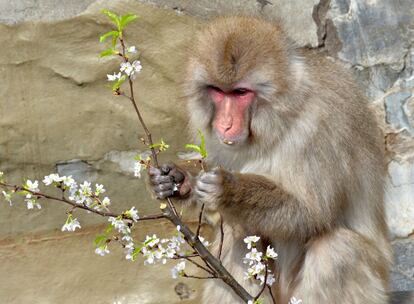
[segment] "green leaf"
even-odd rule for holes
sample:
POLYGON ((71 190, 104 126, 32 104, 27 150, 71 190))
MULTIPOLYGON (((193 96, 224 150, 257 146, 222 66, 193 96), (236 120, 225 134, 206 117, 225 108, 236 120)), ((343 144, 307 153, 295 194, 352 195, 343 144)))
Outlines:
POLYGON ((15 193, 19 194, 17 195, 26 196, 24 195, 31 193, 25 190, 22 190, 15 193))
POLYGON ((156 143, 149 146, 151 148, 158 148, 160 152, 167 150, 170 146, 161 139, 161 142, 160 143, 156 143))
POLYGON ((100 36, 99 40, 101 43, 105 41, 107 38, 112 37, 116 39, 119 37, 119 31, 110 31, 100 36))
POLYGON ((142 247, 134 248, 134 250, 132 254, 132 260, 135 261, 137 256, 141 251, 143 247, 141 246, 142 247))
POLYGON ((139 17, 138 16, 134 14, 127 14, 120 17, 120 30, 122 30, 124 29, 126 25, 135 20, 139 17))
POLYGON ((205 138, 203 132, 202 134, 201 130, 198 130, 198 133, 201 141, 200 146, 200 153, 202 157, 202 158, 206 158, 208 155, 206 148, 205 142, 205 138))
POLYGON ((106 50, 105 50, 101 52, 99 56, 102 58, 105 57, 113 55, 118 55, 118 51, 115 50, 111 48, 106 50))
POLYGON ((194 144, 186 144, 185 147, 187 149, 191 149, 201 154, 201 150, 200 147, 194 144))
POLYGON ((107 240, 107 236, 105 235, 99 235, 95 238, 94 243, 96 247, 98 247, 102 246, 106 241, 107 240))
MULTIPOLYGON (((112 42, 111 45, 112 43, 112 48, 115 49, 118 38, 120 34, 117 36, 113 36, 112 38, 112 42)), ((118 33, 120 33, 119 31, 118 33)))
POLYGON ((208 154, 206 148, 205 142, 205 138, 203 134, 200 130, 198 130, 198 134, 200 138, 200 145, 190 144, 186 144, 185 147, 186 149, 190 149, 195 151, 199 153, 203 159, 207 158, 208 154))
POLYGON ((120 87, 125 81, 127 77, 126 75, 122 75, 120 79, 119 79, 113 84, 112 89, 113 91, 117 91, 120 87))
POLYGON ((103 12, 102 13, 106 15, 117 27, 118 31, 121 31, 120 22, 120 17, 116 14, 115 13, 110 11, 106 9, 105 9, 101 11, 103 12))
POLYGON ((106 237, 109 233, 111 233, 114 227, 112 224, 108 224, 108 225, 105 230, 106 237))

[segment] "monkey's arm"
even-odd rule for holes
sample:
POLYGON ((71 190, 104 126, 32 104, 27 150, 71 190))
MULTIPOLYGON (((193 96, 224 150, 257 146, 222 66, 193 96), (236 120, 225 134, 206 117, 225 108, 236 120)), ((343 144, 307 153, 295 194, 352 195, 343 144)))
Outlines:
POLYGON ((209 210, 216 210, 223 214, 224 219, 238 218, 244 224, 257 229, 257 233, 267 236, 278 235, 282 238, 305 238, 324 231, 330 228, 336 220, 339 206, 339 202, 325 203, 321 202, 317 199, 301 200, 292 195, 269 179, 263 176, 252 174, 231 173, 221 169, 216 169, 212 171, 200 174, 197 180, 193 195, 198 202, 203 203, 209 210))

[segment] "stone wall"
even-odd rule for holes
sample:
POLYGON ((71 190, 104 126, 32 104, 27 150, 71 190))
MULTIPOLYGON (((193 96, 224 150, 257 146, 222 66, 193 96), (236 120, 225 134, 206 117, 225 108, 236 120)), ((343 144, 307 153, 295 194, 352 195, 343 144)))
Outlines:
MULTIPOLYGON (((256 0, 220 1, 196 0, 86 1, 30 0, 11 1, 0 0, 0 40, 2 47, 0 66, 3 76, 0 85, 0 169, 16 182, 25 177, 40 177, 52 171, 106 184, 117 211, 136 205, 141 214, 156 212, 156 204, 151 204, 141 182, 131 177, 132 158, 140 148, 136 141, 143 132, 137 127, 135 115, 127 101, 112 95, 106 87, 106 74, 117 69, 117 60, 97 58, 103 47, 96 38, 111 27, 99 11, 105 7, 121 13, 136 12, 141 18, 131 25, 126 38, 142 51, 143 71, 134 85, 145 116, 151 118, 149 126, 157 139, 161 135, 173 147, 164 157, 170 159, 184 146, 185 115, 178 86, 181 75, 180 70, 185 60, 181 51, 206 19, 223 14, 246 13, 282 20, 290 36, 298 45, 315 49, 352 69, 382 121, 389 160, 389 183, 387 199, 388 220, 397 257, 392 280, 393 290, 414 290, 414 138, 414 6, 409 1, 387 0, 256 0)), ((92 239, 102 226, 103 220, 87 214, 77 214, 84 228, 79 234, 63 234, 58 232, 65 219, 65 208, 45 202, 42 210, 28 212, 20 203, 10 207, 2 202, 0 206, 0 272, 11 274, 0 278, 0 297, 8 303, 116 303, 175 303, 181 302, 173 287, 179 282, 169 279, 168 267, 149 268, 123 261, 119 251, 101 259, 94 258, 92 239)), ((184 303, 198 303, 199 282, 181 280, 186 285, 178 285, 190 299, 184 303)), ((139 234, 151 231, 166 235, 170 227, 157 223, 146 225, 139 234)))

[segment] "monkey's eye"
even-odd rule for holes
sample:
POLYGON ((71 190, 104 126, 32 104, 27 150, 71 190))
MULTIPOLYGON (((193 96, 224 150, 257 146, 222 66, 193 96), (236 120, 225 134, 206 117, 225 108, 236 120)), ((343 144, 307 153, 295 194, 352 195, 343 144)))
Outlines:
POLYGON ((248 89, 242 88, 238 88, 236 89, 235 89, 231 92, 235 95, 242 96, 248 93, 249 91, 248 89))
POLYGON ((223 92, 220 88, 212 85, 208 85, 207 88, 207 89, 212 90, 216 92, 223 92))

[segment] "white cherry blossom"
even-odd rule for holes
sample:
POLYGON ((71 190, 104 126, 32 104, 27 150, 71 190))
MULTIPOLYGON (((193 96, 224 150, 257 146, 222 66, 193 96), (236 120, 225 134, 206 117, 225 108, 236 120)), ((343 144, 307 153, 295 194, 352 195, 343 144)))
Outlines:
POLYGON ((61 231, 64 231, 73 232, 78 228, 80 229, 81 227, 79 222, 76 217, 74 220, 71 215, 69 215, 67 220, 66 223, 62 226, 61 231))
POLYGON ((8 202, 11 207, 12 205, 12 193, 10 192, 2 191, 2 193, 4 197, 4 199, 8 202))
POLYGON ((71 177, 73 176, 64 176, 60 178, 62 179, 61 180, 66 187, 69 188, 73 187, 75 184, 77 187, 75 180, 71 177))
POLYGON ((107 77, 108 81, 115 81, 121 78, 121 72, 117 73, 113 73, 111 76, 111 74, 107 74, 107 77))
POLYGON ((60 178, 58 174, 54 173, 51 174, 44 177, 43 182, 46 186, 48 186, 56 182, 57 183, 61 182, 62 179, 60 178))
POLYGON ((103 193, 107 191, 105 190, 103 185, 101 184, 95 184, 95 193, 93 193, 97 196, 98 196, 103 193))
POLYGON ((251 249, 260 239, 260 237, 256 236, 249 236, 245 238, 244 237, 244 241, 247 245, 247 249, 251 249))
POLYGON ((182 274, 185 269, 186 265, 184 260, 182 260, 175 266, 171 269, 172 278, 176 279, 182 274))
POLYGON ((39 185, 38 181, 36 180, 35 180, 32 182, 31 180, 27 180, 25 186, 29 191, 36 192, 40 191, 38 187, 39 185))
POLYGON ((135 46, 130 46, 127 50, 128 53, 134 53, 132 54, 137 53, 137 50, 135 46))
POLYGON ((110 199, 108 197, 104 197, 104 198, 101 202, 103 207, 105 207, 105 208, 109 206, 111 203, 110 199))
POLYGON ((105 255, 110 253, 110 252, 107 245, 105 243, 105 245, 98 247, 95 249, 95 253, 101 256, 105 256, 105 255))
POLYGON ((268 246, 266 252, 266 258, 275 259, 279 256, 278 255, 274 250, 272 247, 268 246))
POLYGON ((137 222, 139 218, 138 211, 137 211, 135 206, 133 206, 133 207, 125 212, 125 214, 129 217, 134 221, 137 222))

